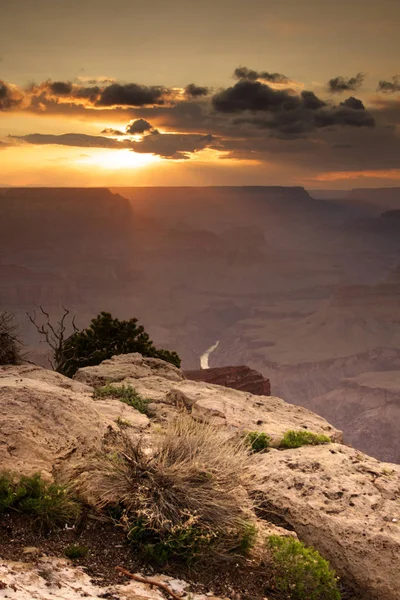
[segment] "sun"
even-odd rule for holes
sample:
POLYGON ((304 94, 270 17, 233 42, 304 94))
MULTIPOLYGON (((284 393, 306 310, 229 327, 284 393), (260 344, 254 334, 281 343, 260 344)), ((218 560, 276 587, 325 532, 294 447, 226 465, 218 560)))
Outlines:
POLYGON ((88 155, 80 156, 76 163, 112 170, 128 169, 145 167, 161 161, 162 159, 158 156, 151 154, 147 154, 137 153, 131 150, 126 149, 118 150, 110 150, 98 150, 88 155))

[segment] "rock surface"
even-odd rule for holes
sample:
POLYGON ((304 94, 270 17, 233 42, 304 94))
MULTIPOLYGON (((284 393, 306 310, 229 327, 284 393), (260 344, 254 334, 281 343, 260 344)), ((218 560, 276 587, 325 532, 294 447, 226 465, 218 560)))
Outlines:
POLYGON ((335 567, 345 580, 355 583, 362 592, 362 600, 397 599, 400 588, 399 556, 400 550, 400 466, 381 462, 344 445, 333 444, 328 446, 309 447, 281 452, 276 450, 260 457, 260 471, 261 481, 256 486, 269 511, 281 517, 281 521, 292 527, 303 541, 317 548, 335 567))
MULTIPOLYGON (((140 582, 134 581, 124 585, 114 585, 100 588, 81 568, 72 566, 70 562, 66 559, 47 557, 31 563, 17 562, 0 562, 0 598, 21 600, 80 600, 84 597, 90 599, 106 598, 124 600, 165 600, 165 596, 159 589, 140 582)), ((151 578, 165 584, 177 594, 183 594, 182 599, 203 600, 225 600, 210 594, 188 594, 189 586, 184 581, 176 580, 163 576, 157 576, 151 578)))
MULTIPOLYGON (((202 382, 189 381, 173 366, 154 359, 143 359, 138 353, 114 358, 98 366, 81 369, 72 381, 50 371, 30 366, 0 368, 0 460, 3 467, 27 473, 42 469, 50 476, 63 463, 72 468, 78 458, 81 466, 91 454, 100 450, 109 432, 118 429, 118 415, 132 422, 132 431, 139 434, 150 431, 154 420, 157 428, 180 411, 191 413, 194 418, 223 427, 233 434, 247 429, 267 432, 277 443, 287 429, 304 429, 328 435, 334 443, 341 441, 341 433, 322 418, 303 408, 288 404, 279 398, 259 396, 202 382), (94 400, 89 382, 97 387, 107 381, 114 381, 115 385, 130 384, 143 396, 151 399, 154 415, 150 420, 132 408, 112 399, 94 400)), ((264 506, 266 518, 271 517, 292 530, 304 541, 313 545, 324 554, 347 583, 362 592, 364 600, 397 600, 400 586, 398 564, 400 548, 400 467, 380 462, 339 443, 287 450, 272 449, 268 453, 255 456, 254 488, 264 506)), ((141 592, 138 598, 153 598, 141 592)))
POLYGON ((220 385, 241 391, 249 392, 255 395, 271 396, 271 390, 270 381, 257 371, 246 366, 230 366, 226 367, 218 367, 198 370, 184 371, 185 376, 190 380, 199 381, 220 385))

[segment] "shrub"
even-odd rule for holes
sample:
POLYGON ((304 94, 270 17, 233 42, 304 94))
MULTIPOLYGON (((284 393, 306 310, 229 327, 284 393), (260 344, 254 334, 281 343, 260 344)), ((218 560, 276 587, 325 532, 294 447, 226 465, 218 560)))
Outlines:
POLYGON ((262 452, 268 449, 270 445, 271 439, 268 435, 262 432, 255 431, 251 431, 246 433, 245 437, 245 441, 248 446, 250 446, 252 452, 255 453, 262 452))
POLYGON ((67 524, 76 521, 80 513, 80 505, 74 500, 66 487, 55 483, 49 483, 42 480, 40 475, 36 474, 30 477, 23 476, 17 479, 10 474, 5 473, 0 476, 0 513, 13 509, 32 516, 41 528, 48 530, 57 527, 63 527, 67 524))
POLYGON ((90 504, 101 510, 112 511, 119 519, 126 529, 129 539, 157 562, 168 560, 172 558, 189 561, 193 558, 214 552, 227 554, 245 552, 252 543, 248 522, 251 504, 244 487, 250 480, 248 451, 242 442, 228 440, 226 433, 209 425, 199 423, 188 417, 181 417, 156 435, 152 452, 147 451, 139 441, 135 443, 125 437, 125 450, 116 456, 100 457, 94 462, 90 471, 80 485, 80 491, 90 504))
POLYGON ((125 322, 113 317, 110 313, 102 312, 92 320, 88 328, 83 330, 76 330, 73 334, 63 341, 58 351, 58 358, 56 366, 57 371, 71 378, 80 367, 99 365, 103 360, 108 359, 115 355, 137 352, 147 357, 159 358, 180 367, 180 358, 176 353, 156 348, 143 327, 139 326, 136 317, 125 322))
POLYGON ((341 596, 337 583, 336 575, 326 560, 314 549, 306 546, 297 540, 291 537, 269 536, 267 545, 272 554, 272 558, 275 569, 274 584, 277 590, 282 593, 288 594, 287 598, 294 600, 340 600, 341 596))
POLYGON ((9 312, 0 312, 0 365, 20 364, 23 359, 22 348, 22 344, 18 336, 18 328, 15 322, 15 316, 9 312))
POLYGON ((151 401, 150 399, 143 398, 132 386, 128 385, 117 386, 112 384, 108 384, 94 390, 94 398, 108 397, 117 398, 122 402, 134 408, 144 414, 149 415, 149 410, 148 406, 151 401))
POLYGON ((76 545, 77 544, 73 544, 64 549, 64 553, 66 557, 72 560, 76 560, 81 558, 85 558, 88 554, 89 550, 86 546, 76 545))
POLYGON ((315 445, 331 443, 331 441, 329 437, 325 435, 302 430, 294 431, 296 430, 290 430, 285 433, 281 442, 280 443, 280 447, 285 449, 296 448, 306 445, 315 445))

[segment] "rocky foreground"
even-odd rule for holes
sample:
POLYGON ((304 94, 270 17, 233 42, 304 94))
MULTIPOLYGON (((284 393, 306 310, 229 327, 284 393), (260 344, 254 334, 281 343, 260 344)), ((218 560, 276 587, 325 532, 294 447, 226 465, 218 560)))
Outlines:
MULTIPOLYGON (((189 413, 197 420, 210 423, 226 430, 233 435, 247 430, 264 432, 272 438, 272 449, 254 456, 256 466, 253 488, 265 517, 280 526, 281 532, 294 531, 302 541, 319 550, 331 563, 348 587, 364 600, 397 600, 400 587, 399 557, 400 550, 400 466, 381 462, 343 444, 342 433, 322 418, 299 406, 291 405, 276 397, 255 395, 207 383, 187 380, 178 369, 160 360, 144 358, 137 354, 115 357, 98 366, 80 369, 72 381, 52 371, 29 365, 0 368, 0 469, 29 474, 41 471, 48 479, 83 466, 90 456, 101 451, 105 437, 120 431, 121 423, 128 424, 131 434, 147 436, 154 427, 160 427, 182 411, 189 413), (93 397, 94 388, 110 382, 133 386, 143 397, 151 399, 151 418, 116 399, 93 397), (285 432, 292 429, 324 434, 330 438, 330 444, 285 450, 277 449, 285 432)), ((3 559, 0 542, 0 598, 49 598, 114 597, 146 600, 162 598, 161 591, 133 581, 127 586, 115 585, 99 590, 86 574, 66 561, 48 556, 44 559, 15 562, 3 559)), ((193 595, 198 600, 205 596, 193 595)))

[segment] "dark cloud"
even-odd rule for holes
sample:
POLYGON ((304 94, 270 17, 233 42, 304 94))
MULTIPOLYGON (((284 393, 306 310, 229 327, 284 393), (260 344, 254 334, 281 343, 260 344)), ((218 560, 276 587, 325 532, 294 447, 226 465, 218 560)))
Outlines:
POLYGON ((189 134, 163 134, 156 132, 146 136, 139 142, 132 142, 132 148, 135 152, 155 154, 164 158, 181 160, 190 158, 192 154, 204 149, 212 144, 215 138, 210 134, 203 135, 189 134))
POLYGON ((311 110, 316 110, 326 106, 326 102, 317 97, 314 92, 305 90, 301 92, 302 99, 304 108, 311 110))
POLYGON ((97 106, 128 106, 137 107, 149 105, 163 105, 171 92, 167 88, 160 86, 144 86, 133 83, 125 84, 114 83, 102 90, 97 102, 97 106))
MULTIPOLYGON (((338 125, 340 126, 361 127, 375 127, 375 120, 371 113, 360 107, 356 108, 345 103, 342 103, 339 107, 335 107, 319 111, 315 116, 315 123, 317 128, 321 128, 338 125)), ((356 101, 358 99, 348 99, 356 101)), ((351 105, 354 102, 350 102, 351 105)))
POLYGON ((42 134, 31 134, 23 136, 10 136, 11 138, 21 140, 34 145, 59 145, 86 148, 129 149, 139 153, 149 153, 157 155, 164 158, 175 159, 189 159, 190 155, 199 151, 211 145, 215 138, 210 134, 205 135, 187 134, 162 134, 156 131, 146 136, 140 141, 125 140, 121 141, 101 136, 94 136, 76 133, 69 133, 60 135, 42 134))
POLYGON ((378 87, 378 91, 385 93, 392 93, 399 92, 400 90, 400 75, 396 75, 392 77, 392 81, 383 80, 379 81, 378 87))
POLYGON ((57 81, 55 82, 51 82, 49 85, 50 90, 54 95, 58 95, 62 96, 69 95, 71 94, 73 89, 72 84, 71 82, 67 82, 57 81))
POLYGON ((329 80, 327 86, 330 92, 335 93, 341 93, 347 91, 354 91, 360 88, 363 83, 365 77, 364 73, 360 72, 356 76, 348 78, 342 76, 338 76, 329 80))
POLYGON ((102 134, 117 136, 122 136, 127 135, 123 132, 112 128, 107 128, 101 131, 102 134))
POLYGON ((184 92, 185 97, 190 98, 196 98, 204 96, 207 96, 209 93, 209 88, 205 87, 197 86, 197 85, 193 83, 186 85, 184 92))
POLYGON ((259 72, 250 69, 244 66, 240 66, 234 70, 234 76, 238 79, 246 79, 250 81, 255 81, 259 79, 267 81, 274 83, 285 84, 290 82, 289 78, 282 74, 278 73, 270 73, 265 71, 259 72))
POLYGON ((365 110, 365 107, 362 101, 352 96, 340 103, 340 106, 342 106, 350 108, 354 110, 365 110))
POLYGON ((241 112, 246 110, 253 111, 268 111, 280 109, 285 109, 289 110, 299 107, 301 103, 299 97, 286 90, 276 90, 258 81, 253 81, 246 79, 242 79, 233 86, 221 91, 213 96, 212 101, 213 106, 218 112, 227 113, 241 112))
POLYGON ((58 145, 79 147, 106 148, 120 149, 130 147, 127 143, 118 141, 111 138, 100 136, 95 136, 78 133, 69 133, 60 135, 44 134, 35 133, 22 136, 10 136, 11 138, 22 140, 30 144, 39 145, 58 145))
POLYGON ((21 103, 23 98, 21 94, 15 91, 8 85, 4 81, 0 80, 0 111, 5 110, 10 110, 18 107, 21 103))
POLYGON ((152 126, 147 120, 143 119, 137 119, 128 124, 126 128, 126 134, 142 134, 149 131, 153 130, 152 126))

